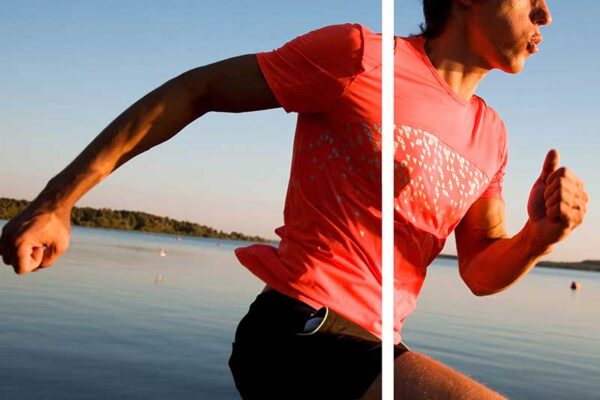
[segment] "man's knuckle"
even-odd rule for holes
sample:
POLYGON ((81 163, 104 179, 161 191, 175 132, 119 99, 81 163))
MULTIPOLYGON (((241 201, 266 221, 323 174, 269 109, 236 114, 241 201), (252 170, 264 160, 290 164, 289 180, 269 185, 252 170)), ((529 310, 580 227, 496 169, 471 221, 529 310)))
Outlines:
POLYGON ((564 218, 567 218, 569 215, 569 208, 567 204, 565 203, 561 203, 559 206, 559 211, 560 215, 564 218))
POLYGON ((54 255, 61 255, 65 253, 66 252, 68 248, 68 244, 66 243, 57 243, 54 247, 54 255))
POLYGON ((571 182, 569 178, 563 176, 558 179, 558 185, 561 191, 562 190, 569 190, 567 189, 571 186, 571 182))

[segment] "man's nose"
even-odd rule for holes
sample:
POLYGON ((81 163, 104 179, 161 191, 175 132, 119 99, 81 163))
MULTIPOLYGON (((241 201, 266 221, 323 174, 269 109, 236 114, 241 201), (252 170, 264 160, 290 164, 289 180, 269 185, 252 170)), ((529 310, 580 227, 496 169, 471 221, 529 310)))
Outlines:
POLYGON ((537 25, 542 26, 551 24, 552 18, 549 8, 545 0, 541 0, 536 2, 535 1, 535 5, 530 16, 533 23, 537 25))

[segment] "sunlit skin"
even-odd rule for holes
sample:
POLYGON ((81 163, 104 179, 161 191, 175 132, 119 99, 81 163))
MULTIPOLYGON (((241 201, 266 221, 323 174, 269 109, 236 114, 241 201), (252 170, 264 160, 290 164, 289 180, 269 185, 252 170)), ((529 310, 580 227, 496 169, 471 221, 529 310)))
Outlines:
POLYGON ((429 57, 440 73, 458 95, 466 99, 470 99, 480 81, 494 68, 510 73, 517 73, 522 70, 528 57, 538 51, 542 40, 541 28, 551 23, 552 17, 545 1, 526 0, 455 0, 452 16, 442 35, 429 41, 426 46, 429 57))
MULTIPOLYGON (((83 195, 129 159, 169 139, 194 120, 211 111, 243 112, 280 107, 262 76, 254 54, 235 58, 192 70, 166 83, 137 102, 104 129, 100 134, 78 157, 53 179, 24 211, 5 225, 0 240, 0 253, 5 264, 11 265, 16 273, 23 274, 49 267, 67 250, 69 242, 71 209, 83 195)), ((541 257, 551 251, 553 245, 564 239, 583 222, 587 209, 588 197, 582 181, 568 168, 559 166, 558 150, 550 150, 544 161, 540 160, 540 174, 532 188, 527 205, 529 217, 521 231, 511 237, 506 233, 504 203, 497 199, 479 199, 472 206, 455 231, 460 273, 467 286, 477 295, 490 295, 508 288, 529 272, 541 257)), ((451 17, 442 34, 426 43, 427 54, 440 75, 461 98, 469 100, 486 74, 493 69, 516 73, 522 70, 527 59, 538 51, 541 38, 540 29, 551 22, 550 12, 544 0, 455 0, 451 17)), ((411 351, 397 357, 395 367, 396 399, 496 399, 502 397, 463 375, 429 358, 411 351)), ((379 399, 381 384, 378 379, 365 395, 364 399, 379 399)))
POLYGON ((540 28, 551 23, 551 15, 545 2, 525 0, 501 1, 471 1, 470 12, 467 17, 470 22, 466 27, 467 38, 469 38, 468 44, 480 58, 479 65, 484 69, 490 69, 497 68, 509 73, 517 73, 522 70, 529 55, 537 52, 542 39, 540 28), (497 21, 493 24, 486 23, 489 21, 497 21))

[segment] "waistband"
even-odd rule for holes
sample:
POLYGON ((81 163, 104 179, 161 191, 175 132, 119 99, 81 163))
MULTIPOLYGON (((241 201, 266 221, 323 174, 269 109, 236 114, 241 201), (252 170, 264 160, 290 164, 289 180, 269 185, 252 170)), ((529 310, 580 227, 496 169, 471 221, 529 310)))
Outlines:
MULTIPOLYGON (((301 301, 290 297, 275 290, 269 290, 260 294, 250 308, 251 310, 259 308, 266 307, 278 312, 292 313, 298 315, 303 326, 297 325, 296 330, 297 334, 303 336, 308 336, 316 334, 323 334, 352 336, 364 340, 374 342, 380 342, 379 338, 362 327, 331 309, 327 307, 323 307, 317 310, 301 301)), ((402 343, 401 347, 406 347, 402 343)))

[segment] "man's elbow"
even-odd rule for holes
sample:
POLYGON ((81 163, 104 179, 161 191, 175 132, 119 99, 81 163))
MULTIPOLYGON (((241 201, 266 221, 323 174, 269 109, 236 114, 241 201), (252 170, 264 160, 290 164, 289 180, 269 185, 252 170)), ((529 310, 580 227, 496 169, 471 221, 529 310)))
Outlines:
POLYGON ((467 286, 474 295, 478 297, 490 296, 499 292, 499 290, 493 290, 479 286, 475 285, 469 285, 467 282, 467 286))
POLYGON ((211 88, 213 76, 207 66, 196 68, 185 72, 167 82, 161 86, 165 97, 169 99, 170 103, 181 110, 190 114, 195 119, 213 110, 211 102, 211 88))
POLYGON ((460 275, 463 281, 469 289, 475 296, 480 297, 489 296, 501 292, 504 288, 497 288, 489 287, 481 283, 477 278, 469 276, 463 269, 460 269, 460 275))

